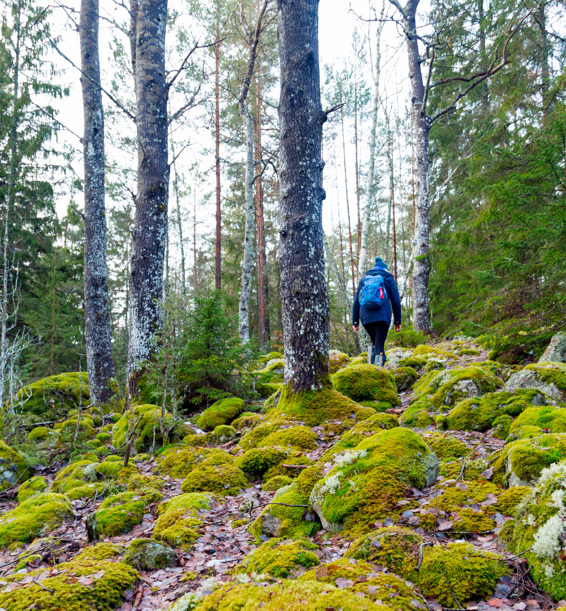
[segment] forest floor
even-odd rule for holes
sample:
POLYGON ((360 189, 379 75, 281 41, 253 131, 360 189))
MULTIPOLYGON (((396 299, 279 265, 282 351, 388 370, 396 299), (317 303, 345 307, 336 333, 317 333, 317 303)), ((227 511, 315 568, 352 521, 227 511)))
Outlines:
MULTIPOLYGON (((211 576, 220 581, 228 580, 232 569, 257 547, 247 528, 272 499, 275 493, 262 491, 262 481, 258 481, 236 496, 214 497, 209 510, 201 510, 200 536, 189 551, 177 548, 177 566, 153 571, 140 571, 141 579, 132 590, 127 591, 120 611, 165 610, 185 593, 197 590, 211 576), (244 524, 233 528, 232 522, 248 518, 244 524)), ((538 589, 530 578, 527 563, 498 546, 497 535, 505 519, 500 513, 496 515, 496 527, 488 532, 456 533, 449 518, 440 519, 436 531, 425 531, 412 511, 407 511, 397 520, 387 519, 375 523, 375 529, 396 524, 414 529, 426 542, 442 544, 463 539, 480 550, 501 553, 515 568, 514 573, 501 579, 492 596, 484 601, 472 603, 461 602, 461 608, 479 611, 491 609, 529 611, 555 609, 556 605, 546 594, 538 589)), ((40 556, 29 568, 41 567, 71 559, 87 546, 86 517, 98 508, 102 499, 72 500, 74 519, 66 522, 49 536, 59 540, 58 549, 47 548, 38 551, 40 556)), ((489 456, 503 448, 505 442, 488 434, 465 431, 444 431, 443 435, 456 438, 469 448, 469 455, 460 458, 462 478, 467 460, 489 456)), ((352 541, 339 533, 333 535, 320 530, 311 539, 320 546, 316 554, 322 562, 330 562, 343 557, 352 541)), ((125 535, 104 539, 125 546, 134 539, 151 537, 157 517, 157 502, 147 506, 142 522, 125 535)), ((163 501, 181 494, 182 477, 178 479, 157 473, 156 460, 152 459, 136 464, 141 473, 163 479, 163 501)), ((316 425, 313 430, 317 435, 316 449, 305 455, 315 463, 336 440, 316 425)), ((25 547, 0 553, 0 585, 4 584, 1 578, 12 572, 25 547)), ((411 495, 398 502, 402 505, 416 501, 419 505, 434 504, 437 489, 433 486, 419 490, 413 489, 411 495)), ((45 476, 49 484, 64 465, 56 463, 36 470, 36 474, 45 476)), ((387 412, 401 416, 413 399, 412 391, 399 393, 402 405, 387 412)), ((480 349, 480 355, 462 357, 450 367, 467 366, 476 361, 487 361, 487 353, 480 349)), ((17 504, 3 495, 0 499, 0 514, 13 509, 17 504)), ((225 450, 243 453, 237 448, 238 438, 220 447, 225 450)), ((427 599, 430 611, 448 610, 433 599, 427 599)), ((418 431, 426 438, 436 430, 432 426, 418 431)), ((566 607, 566 602, 557 605, 566 607)))

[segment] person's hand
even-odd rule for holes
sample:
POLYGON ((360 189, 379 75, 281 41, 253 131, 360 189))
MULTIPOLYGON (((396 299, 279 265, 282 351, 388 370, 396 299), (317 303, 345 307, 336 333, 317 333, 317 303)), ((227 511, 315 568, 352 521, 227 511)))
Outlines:
POLYGON ((355 333, 356 332, 357 334, 359 327, 358 325, 353 325, 353 329, 355 333))
POLYGON ((396 324, 395 327, 395 331, 398 332, 401 330, 401 324, 396 324))

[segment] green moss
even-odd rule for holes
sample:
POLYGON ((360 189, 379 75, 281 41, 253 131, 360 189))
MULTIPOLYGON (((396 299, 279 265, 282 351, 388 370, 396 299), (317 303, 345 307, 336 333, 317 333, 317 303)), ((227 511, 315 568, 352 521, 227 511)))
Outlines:
POLYGON ((166 545, 154 539, 150 538, 148 539, 134 539, 128 547, 124 560, 127 563, 142 571, 148 571, 164 569, 177 563, 177 556, 173 549, 166 545))
POLYGON ((302 470, 296 480, 296 485, 297 489, 301 495, 308 498, 317 482, 324 476, 321 467, 316 465, 312 465, 306 469, 302 470))
POLYGON ((393 372, 396 387, 398 392, 402 392, 410 389, 418 378, 418 373, 413 368, 409 367, 397 367, 393 372))
POLYGON ((287 428, 280 429, 270 434, 264 438, 261 444, 263 446, 277 446, 282 447, 287 446, 297 448, 303 450, 311 450, 316 447, 317 435, 309 428, 305 426, 295 426, 287 428))
POLYGON ((496 507, 499 512, 506 516, 513 516, 516 508, 521 502, 531 491, 531 487, 521 486, 515 486, 504 491, 499 495, 496 507))
POLYGON ((458 356, 462 357, 463 356, 476 356, 480 355, 480 351, 476 349, 473 349, 465 348, 458 351, 458 356))
POLYGON ((111 434, 107 432, 100 432, 96 435, 95 439, 99 441, 100 443, 105 445, 109 443, 111 443, 110 442, 112 438, 111 434))
POLYGON ((109 560, 98 561, 79 556, 70 562, 65 562, 49 568, 36 570, 26 574, 16 574, 2 579, 8 583, 4 592, 0 592, 0 606, 8 611, 25 611, 32 608, 49 611, 113 611, 124 599, 124 591, 133 589, 139 575, 134 569, 126 564, 109 560))
POLYGON ((332 376, 332 382, 335 389, 339 392, 355 401, 365 401, 369 400, 386 402, 394 406, 400 404, 395 383, 395 379, 390 372, 382 368, 373 365, 363 364, 365 365, 350 366, 338 372, 332 376))
POLYGON ((208 495, 200 493, 189 493, 181 495, 161 504, 158 508, 159 516, 154 528, 154 538, 164 541, 175 547, 181 547, 188 550, 200 535, 199 528, 203 523, 199 516, 199 510, 207 510, 211 507, 208 495))
POLYGON ((447 406, 454 406, 460 401, 471 396, 480 396, 495 391, 502 386, 502 381, 490 371, 480 367, 470 366, 444 371, 433 371, 422 377, 413 388, 416 398, 423 398, 428 397, 436 407, 447 406))
POLYGON ((496 484, 514 486, 535 483, 543 469, 561 460, 566 457, 566 434, 543 434, 536 437, 517 440, 506 445, 492 465, 494 469, 493 480, 496 484))
POLYGON ((553 384, 564 396, 566 393, 566 363, 551 362, 547 362, 549 363, 531 364, 525 367, 525 370, 534 371, 539 379, 548 384, 553 384))
POLYGON ((291 477, 284 475, 276 475, 265 482, 261 488, 265 491, 276 491, 282 487, 290 485, 294 481, 291 477))
POLYGON ((14 402, 21 406, 25 420, 32 422, 40 419, 47 420, 54 420, 66 417, 68 412, 79 405, 86 406, 90 403, 88 382, 86 373, 65 373, 48 377, 22 388, 15 396, 14 402))
POLYGON ((399 360, 398 365, 400 367, 409 367, 415 370, 421 370, 427 363, 427 359, 423 357, 409 356, 411 357, 406 357, 399 360))
POLYGON ((265 481, 279 475, 285 475, 293 478, 298 477, 302 470, 293 468, 293 465, 308 466, 312 466, 314 462, 301 452, 293 451, 280 462, 272 467, 264 474, 263 478, 265 481))
POLYGON ((558 433, 562 433, 566 432, 566 409, 550 406, 544 406, 540 407, 529 407, 520 414, 510 427, 511 435, 517 428, 525 426, 533 426, 548 430, 544 432, 558 433))
POLYGON ((272 467, 278 464, 288 456, 288 452, 280 448, 265 448, 254 448, 244 453, 244 455, 236 459, 236 466, 246 473, 253 477, 261 477, 272 467))
POLYGON ((230 464, 234 462, 234 458, 229 453, 224 450, 198 447, 192 448, 174 446, 163 452, 159 457, 157 463, 157 468, 160 473, 176 478, 184 478, 196 468, 202 467, 204 465, 213 465, 230 464))
POLYGON ((334 459, 335 466, 315 487, 309 499, 323 521, 325 528, 333 530, 338 529, 343 525, 352 533, 363 532, 377 520, 389 517, 399 510, 398 503, 409 486, 420 488, 435 481, 438 470, 437 458, 420 436, 413 431, 403 428, 382 431, 362 441, 353 450, 349 450, 334 459))
POLYGON ((250 486, 248 481, 242 470, 232 464, 222 464, 220 465, 206 465, 191 471, 184 481, 181 488, 183 492, 187 493, 194 492, 213 492, 222 495, 236 495, 250 486))
POLYGON ((237 432, 235 428, 229 425, 220 425, 215 428, 211 434, 213 444, 223 444, 228 442, 232 440, 237 436, 237 432))
POLYGON ((249 430, 253 428, 263 421, 264 417, 260 414, 249 412, 243 412, 237 419, 232 422, 232 426, 239 432, 243 432, 249 430))
POLYGON ((446 369, 446 366, 444 362, 439 360, 433 359, 427 362, 424 368, 423 372, 426 374, 432 372, 446 369))
POLYGON ((116 478, 119 474, 123 467, 122 462, 105 461, 96 467, 96 473, 104 478, 116 478))
POLYGON ((25 482, 19 487, 17 495, 17 499, 20 504, 30 497, 47 489, 47 482, 45 477, 41 476, 35 476, 25 482))
POLYGON ((22 483, 31 477, 32 472, 23 456, 11 448, 0 439, 0 491, 9 488, 18 483, 22 483))
POLYGON ((443 431, 447 429, 447 420, 445 415, 441 414, 437 414, 434 419, 435 425, 438 431, 443 431))
POLYGON ((450 351, 445 350, 434 346, 424 345, 420 345, 415 348, 413 354, 414 358, 418 356, 427 358, 427 360, 431 358, 440 358, 444 359, 457 360, 457 355, 450 351))
POLYGON ((197 422, 198 426, 203 430, 208 431, 212 431, 216 426, 230 424, 243 411, 244 405, 244 400, 234 397, 230 397, 215 402, 201 414, 197 422))
POLYGON ((353 583, 346 589, 350 591, 362 593, 373 601, 379 601, 387 605, 387 608, 396 611, 420 611, 427 605, 424 600, 411 585, 396 575, 379 572, 370 564, 362 560, 354 561, 350 559, 341 558, 329 563, 322 564, 319 568, 309 571, 300 577, 301 581, 316 581, 333 584, 339 579, 346 579, 353 583))
POLYGON ((494 419, 492 425, 492 429, 491 433, 493 437, 504 440, 508 437, 511 424, 514 420, 507 414, 503 414, 494 419))
POLYGON ((30 442, 43 442, 48 440, 52 430, 44 426, 40 426, 35 428, 31 430, 26 439, 30 442))
POLYGON ((441 604, 451 607, 457 606, 462 601, 467 601, 491 595, 500 578, 510 572, 500 555, 486 552, 467 543, 451 543, 444 547, 437 545, 425 548, 423 556, 423 562, 415 582, 427 597, 434 596, 441 604))
POLYGON ((389 607, 373 602, 363 595, 340 589, 332 585, 315 581, 282 580, 276 584, 269 585, 252 583, 248 584, 228 584, 202 599, 194 609, 201 611, 255 611, 259 608, 263 611, 280 611, 284 609, 291 611, 324 611, 330 609, 341 609, 341 611, 390 611, 389 607))
POLYGON ((419 548, 423 541, 422 537, 410 529, 395 526, 387 528, 378 529, 370 535, 365 535, 355 540, 345 553, 346 558, 365 560, 375 564, 382 565, 391 571, 403 577, 413 576, 419 561, 419 548))
POLYGON ((82 560, 93 561, 98 561, 114 559, 124 554, 124 548, 119 545, 109 542, 102 542, 94 545, 87 546, 80 554, 75 557, 75 560, 84 561, 82 560))
POLYGON ((376 413, 370 408, 364 408, 334 389, 328 387, 315 391, 307 391, 294 393, 285 385, 281 390, 277 405, 270 409, 270 414, 283 414, 288 417, 297 419, 309 426, 319 425, 329 421, 342 421, 344 428, 348 428, 347 422, 352 426, 358 421, 364 420, 376 413))
POLYGON ((319 559, 313 552, 319 550, 318 546, 305 539, 300 539, 294 541, 280 538, 276 538, 264 543, 250 554, 234 568, 234 573, 259 574, 267 574, 276 578, 285 578, 301 569, 308 569, 319 564, 319 559))
POLYGON ((346 353, 334 351, 330 351, 329 360, 330 374, 333 374, 349 363, 350 357, 346 353))
POLYGON ((141 495, 134 492, 124 492, 110 496, 102 502, 99 508, 96 512, 96 516, 99 530, 102 535, 113 537, 130 532, 136 525, 141 524, 147 505, 160 499, 161 495, 157 494, 141 495))
POLYGON ((98 463, 88 459, 74 461, 58 472, 51 486, 51 491, 58 493, 67 493, 73 489, 82 487, 87 483, 97 481, 97 475, 96 470, 98 463))
POLYGON ((67 519, 71 518, 73 514, 69 500, 62 495, 50 493, 39 493, 27 499, 14 509, 3 514, 0 518, 0 547, 6 548, 14 544, 27 543, 38 537, 48 534, 57 528, 67 519))
POLYGON ((469 447, 464 443, 458 439, 449 435, 438 433, 434 433, 427 436, 425 439, 431 447, 439 459, 458 458, 468 455, 470 451, 469 447))
MULTIPOLYGON (((132 434, 133 446, 137 452, 148 452, 162 445, 164 441, 160 430, 161 408, 155 405, 138 405, 129 410, 114 424, 112 436, 112 444, 117 448, 123 448, 132 434)), ((188 434, 188 428, 182 421, 178 421, 167 411, 164 418, 164 425, 169 434, 169 442, 178 441, 188 434)))
POLYGON ((399 419, 400 425, 408 427, 419 428, 425 428, 433 423, 432 413, 434 412, 435 406, 429 401, 422 400, 414 403, 407 408, 401 415, 399 419))
POLYGON ((295 482, 288 486, 281 488, 277 491, 270 504, 265 507, 260 515, 250 526, 248 530, 255 538, 258 543, 262 536, 291 538, 293 539, 311 536, 316 530, 316 524, 303 520, 303 515, 308 506, 308 498, 300 493, 295 482))

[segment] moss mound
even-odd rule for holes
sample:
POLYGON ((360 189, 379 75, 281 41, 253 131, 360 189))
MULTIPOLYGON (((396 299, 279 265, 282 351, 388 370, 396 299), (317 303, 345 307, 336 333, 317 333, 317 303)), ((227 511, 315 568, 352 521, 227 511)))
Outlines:
POLYGON ((71 505, 68 499, 62 495, 50 493, 39 493, 30 497, 14 509, 3 514, 0 518, 0 547, 6 548, 13 544, 28 543, 37 537, 45 536, 57 528, 66 520, 73 516, 71 505))
POLYGON ((400 416, 399 421, 402 426, 417 428, 425 428, 433 423, 432 415, 436 407, 429 401, 423 400, 419 400, 408 407, 400 416))
POLYGON ((26 460, 17 452, 8 446, 4 441, 0 440, 0 490, 4 490, 18 483, 23 483, 32 475, 32 471, 28 466, 26 460))
POLYGON ((31 443, 38 442, 40 443, 49 440, 52 430, 44 426, 40 426, 33 429, 29 432, 27 436, 27 440, 31 443))
MULTIPOLYGON (((131 409, 116 422, 112 430, 112 442, 115 448, 123 448, 133 432, 133 447, 138 452, 146 452, 151 451, 162 445, 164 441, 160 426, 161 416, 161 408, 155 405, 139 405, 131 409)), ((174 442, 180 440, 189 433, 188 427, 181 421, 175 420, 171 413, 165 412, 164 425, 168 442, 174 442)))
POLYGON ((249 483, 243 471, 233 464, 224 464, 220 465, 210 465, 202 466, 190 472, 182 484, 182 491, 186 493, 195 492, 213 492, 222 495, 237 495, 243 490, 249 487, 249 483))
POLYGON ((566 409, 549 406, 543 406, 541 407, 529 407, 523 411, 511 425, 509 431, 511 434, 520 427, 528 426, 539 427, 542 429, 547 429, 547 432, 556 433, 562 433, 566 432, 566 409))
POLYGON ((44 492, 47 488, 47 482, 45 477, 41 476, 35 476, 25 482, 19 487, 17 495, 17 499, 20 504, 32 496, 41 492, 44 492))
POLYGON ((402 367, 401 366, 393 370, 393 374, 396 387, 398 392, 408 391, 414 384, 418 378, 418 374, 416 370, 411 367, 402 367))
POLYGON ((208 495, 200 493, 186 493, 161 504, 158 508, 159 516, 154 528, 154 537, 175 547, 181 547, 188 550, 194 541, 200 536, 199 527, 203 524, 197 511, 210 508, 210 503, 208 495))
POLYGON ((340 589, 330 584, 312 581, 283 580, 279 583, 270 585, 253 583, 236 585, 232 584, 224 586, 210 595, 202 599, 194 608, 199 611, 255 611, 260 608, 264 611, 280 611, 284 609, 288 611, 326 611, 330 609, 340 609, 344 611, 387 611, 388 607, 371 601, 363 595, 340 589))
POLYGON ((287 486, 294 482, 291 477, 284 475, 279 475, 273 477, 269 479, 263 484, 262 489, 265 491, 276 491, 285 486, 287 486))
POLYGON ((41 379, 19 390, 14 400, 21 408, 25 420, 32 422, 40 420, 57 420, 66 417, 69 411, 80 405, 87 406, 90 401, 90 396, 87 377, 87 373, 64 373, 41 379))
POLYGON ((256 574, 267 574, 276 578, 285 578, 303 569, 308 569, 319 564, 319 559, 313 552, 319 549, 317 545, 305 539, 294 540, 276 538, 264 543, 250 554, 233 570, 237 573, 256 574))
POLYGON ((330 374, 334 374, 343 367, 344 367, 350 362, 350 357, 345 353, 337 351, 331 350, 329 356, 329 360, 330 374))
POLYGON ((310 501, 326 529, 333 531, 339 530, 344 526, 352 532, 362 532, 377 520, 392 516, 399 509, 397 505, 407 487, 421 488, 434 482, 438 474, 438 459, 430 448, 417 433, 402 427, 380 432, 360 442, 355 448, 335 457, 334 466, 325 478, 316 484, 310 496, 310 501))
POLYGON ((72 561, 59 564, 54 567, 32 571, 27 574, 17 574, 2 578, 7 583, 0 592, 0 606, 8 611, 22 611, 28 609, 41 609, 45 611, 113 611, 124 599, 124 592, 133 588, 139 576, 135 570, 125 563, 106 560, 94 560, 80 554, 72 561))
POLYGON ((427 442, 431 447, 439 459, 458 458, 468 455, 470 452, 470 448, 464 443, 458 439, 441 433, 433 433, 425 438, 427 442))
POLYGON ((202 430, 211 431, 220 425, 227 425, 237 418, 239 414, 243 411, 244 405, 244 400, 234 397, 220 399, 214 403, 202 413, 197 422, 197 424, 202 430))
POLYGON ((395 383, 395 379, 390 372, 382 368, 371 365, 366 364, 347 367, 332 376, 333 387, 339 392, 355 401, 365 401, 369 400, 386 402, 393 406, 400 404, 395 383))
POLYGON ((423 357, 415 356, 411 356, 400 359, 398 363, 398 367, 408 367, 413 369, 419 371, 427 364, 427 359, 423 357))
POLYGON ((158 457, 157 464, 157 468, 160 473, 176 478, 182 478, 187 476, 195 469, 213 465, 230 464, 234 462, 234 458, 227 452, 221 449, 216 449, 197 447, 174 446, 166 450, 158 457))
POLYGON ((531 364, 510 376, 506 383, 505 390, 514 390, 518 388, 531 389, 537 389, 545 393, 551 397, 560 401, 566 400, 566 363, 549 362, 545 363, 531 364))
POLYGON ((490 371, 481 367, 470 366, 451 370, 435 371, 426 374, 413 387, 416 398, 428 398, 436 407, 453 406, 463 399, 480 396, 495 391, 503 385, 502 381, 490 371))
POLYGON ((136 539, 131 542, 127 549, 124 561, 133 566, 139 570, 148 571, 163 569, 167 567, 177 564, 177 556, 174 550, 168 546, 154 539, 150 538, 148 539, 136 539))
POLYGON ((157 494, 149 495, 140 495, 133 492, 124 492, 118 494, 112 495, 103 501, 95 514, 99 533, 111 537, 116 536, 130 532, 136 525, 141 524, 147 505, 151 502, 155 502, 161 499, 161 495, 157 494))
POLYGON ((331 388, 325 388, 315 391, 308 391, 297 393, 292 393, 288 386, 283 386, 278 396, 276 395, 277 401, 269 411, 270 415, 280 414, 300 421, 309 426, 314 426, 333 421, 339 422, 344 430, 353 426, 359 421, 364 420, 375 413, 371 408, 362 407, 341 393, 331 388))

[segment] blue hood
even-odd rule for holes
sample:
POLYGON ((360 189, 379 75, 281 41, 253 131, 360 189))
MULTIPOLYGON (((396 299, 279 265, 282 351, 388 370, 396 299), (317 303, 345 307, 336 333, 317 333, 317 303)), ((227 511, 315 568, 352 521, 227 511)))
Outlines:
POLYGON ((375 266, 373 267, 385 268, 383 269, 388 269, 388 267, 384 261, 379 257, 376 257, 375 260, 375 266))

